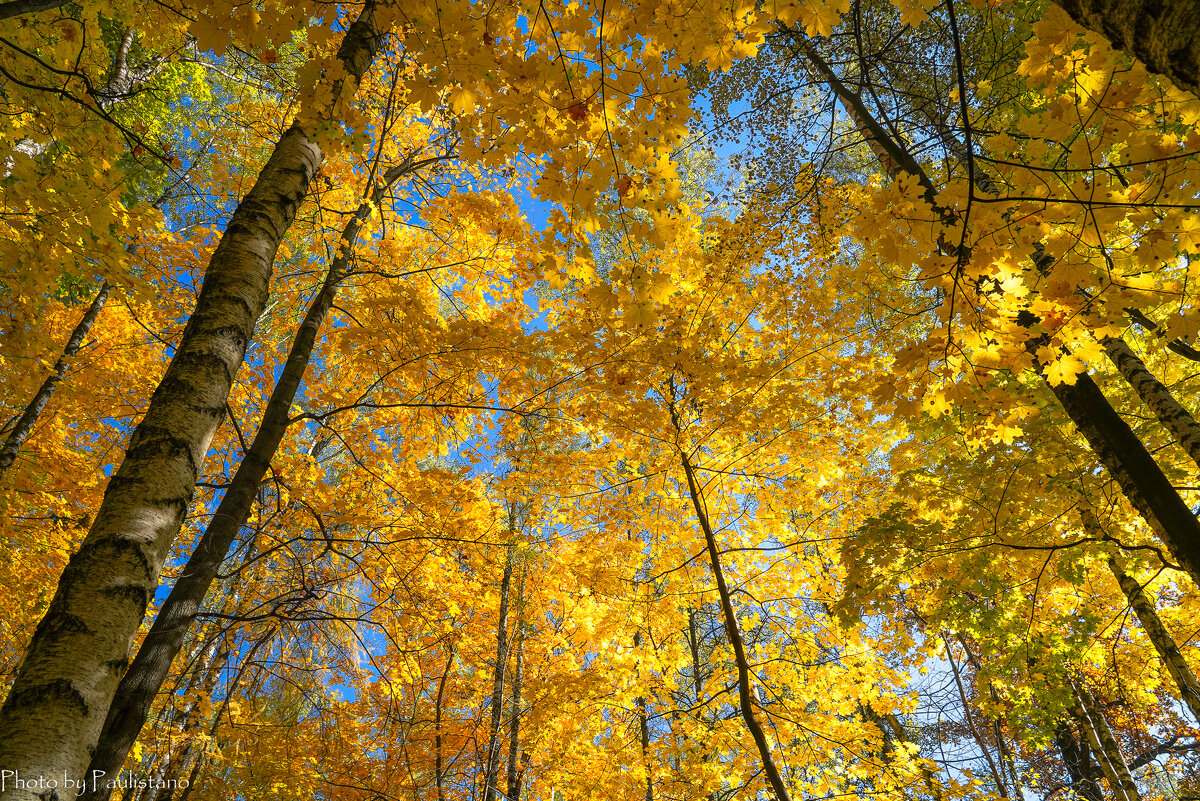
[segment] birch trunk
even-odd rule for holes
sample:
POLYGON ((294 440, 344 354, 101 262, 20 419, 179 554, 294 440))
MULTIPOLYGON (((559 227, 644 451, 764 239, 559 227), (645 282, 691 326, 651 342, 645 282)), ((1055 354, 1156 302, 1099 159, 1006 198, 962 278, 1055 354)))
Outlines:
POLYGON ((1152 373, 1122 338, 1106 337, 1102 343, 1106 354, 1142 400, 1194 461, 1200 467, 1200 427, 1191 414, 1174 396, 1166 386, 1152 373))
POLYGON ((1062 721, 1055 730, 1055 740, 1060 752, 1070 780, 1070 787, 1082 801, 1104 801, 1096 779, 1090 749, 1086 742, 1080 743, 1075 737, 1069 725, 1062 721))
MULTIPOLYGON (((164 561, 193 496, 195 484, 256 323, 266 303, 273 260, 321 161, 321 149, 296 123, 280 139, 254 185, 235 210, 207 268, 197 303, 166 374, 151 398, 148 412, 133 434, 123 462, 112 477, 89 534, 62 574, 57 591, 38 627, 0 715, 0 765, 27 778, 81 777, 97 742, 119 680, 128 665, 131 643, 157 585, 164 561)), ((374 0, 368 0, 359 18, 349 27, 339 53, 352 84, 367 71, 381 38, 374 25, 374 0)), ((2 801, 58 798, 57 791, 17 787, 14 781, 0 791, 2 801)))
POLYGON ((1143 801, 1133 781, 1129 768, 1101 710, 1088 690, 1082 686, 1071 682, 1076 698, 1075 712, 1082 730, 1096 756, 1111 790, 1117 801, 1143 801))
POLYGON ((1200 722, 1200 685, 1190 667, 1159 617, 1154 605, 1139 582, 1125 572, 1116 559, 1110 558, 1109 564, 1114 576, 1147 635, 1175 682, 1181 697, 1196 719, 1200 722))
POLYGON ((98 744, 85 774, 92 779, 80 801, 99 801, 109 796, 101 789, 107 778, 118 774, 149 713, 153 703, 240 528, 248 518, 261 483, 289 425, 289 413, 309 363, 316 338, 348 269, 351 253, 361 225, 396 180, 413 166, 411 159, 387 171, 382 182, 343 229, 341 240, 346 244, 330 266, 321 288, 309 307, 290 348, 283 370, 265 406, 260 426, 203 535, 164 602, 152 626, 117 689, 98 744))

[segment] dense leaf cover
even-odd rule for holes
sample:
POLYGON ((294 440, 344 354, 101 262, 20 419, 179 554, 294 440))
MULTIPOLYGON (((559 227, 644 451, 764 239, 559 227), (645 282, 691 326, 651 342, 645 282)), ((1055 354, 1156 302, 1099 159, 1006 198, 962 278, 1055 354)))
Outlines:
POLYGON ((0 798, 176 801, 236 798, 457 801, 832 799, 1183 801, 1200 793, 1197 613, 1200 608, 1200 426, 1191 418, 1200 370, 1200 98, 1168 76, 1197 75, 1200 39, 1146 66, 1129 54, 1163 51, 1161 25, 1117 45, 1054 5, 1030 0, 358 1, 19 2, 0 3, 0 580, 0 798))

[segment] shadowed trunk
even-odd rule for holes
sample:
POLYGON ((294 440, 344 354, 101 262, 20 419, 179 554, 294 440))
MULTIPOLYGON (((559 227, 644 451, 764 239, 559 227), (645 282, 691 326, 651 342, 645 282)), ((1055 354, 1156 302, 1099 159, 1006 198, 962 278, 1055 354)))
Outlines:
MULTIPOLYGON (((1180 567, 1200 584, 1200 524, 1143 443, 1116 411, 1100 389, 1086 372, 1077 376, 1074 384, 1051 384, 1038 364, 1038 371, 1093 451, 1097 459, 1112 475, 1131 504, 1164 542, 1180 567)), ((829 86, 869 143, 889 175, 904 172, 917 179, 932 207, 944 217, 954 215, 940 203, 932 182, 905 146, 890 135, 871 115, 859 96, 844 85, 801 33, 784 27, 783 32, 829 86)), ((1045 263, 1046 255, 1034 252, 1034 264, 1045 263)), ((1032 341, 1026 345, 1033 352, 1037 351, 1040 341, 1032 341)))
POLYGON ((1168 77, 1178 86, 1200 97, 1200 3, 1193 0, 1060 0, 1054 1, 1079 24, 1103 36, 1116 48, 1127 51, 1144 63, 1148 70, 1168 77))
POLYGON ((485 765, 483 801, 494 801, 498 788, 501 744, 500 739, 505 678, 508 658, 508 615, 515 548, 511 543, 506 552, 505 564, 500 587, 500 604, 496 632, 496 658, 493 676, 493 690, 491 698, 491 713, 488 745, 485 765))
MULTIPOLYGON (((716 542, 702 495, 702 491, 686 452, 680 447, 679 455, 698 522, 704 534, 707 550, 723 613, 726 631, 732 647, 738 675, 739 709, 756 747, 770 788, 778 801, 791 801, 791 797, 773 757, 769 742, 754 710, 757 703, 751 684, 751 671, 745 647, 724 575, 716 542)), ((678 416, 672 405, 671 418, 676 431, 680 431, 678 416)))

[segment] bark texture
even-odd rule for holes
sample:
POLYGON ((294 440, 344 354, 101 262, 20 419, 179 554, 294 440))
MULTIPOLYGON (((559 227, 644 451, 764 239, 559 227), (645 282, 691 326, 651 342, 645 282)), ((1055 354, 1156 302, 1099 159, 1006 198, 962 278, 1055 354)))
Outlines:
POLYGON ((1055 731, 1055 742, 1058 747, 1070 781, 1070 787, 1078 797, 1086 801, 1104 801, 1095 768, 1091 758, 1091 751, 1086 741, 1082 744, 1076 738, 1069 724, 1064 721, 1059 723, 1055 731))
POLYGON ((118 686, 98 743, 85 775, 102 778, 90 783, 80 801, 99 801, 108 797, 102 786, 108 776, 117 776, 148 716, 151 707, 220 568, 241 527, 248 518, 263 479, 289 425, 289 415, 311 357, 316 338, 348 270, 352 250, 363 222, 397 179, 415 166, 411 159, 389 170, 368 201, 364 201, 343 230, 341 240, 346 243, 331 265, 320 289, 310 304, 293 341, 280 376, 264 409, 262 421, 211 521, 164 602, 144 642, 118 686))
POLYGON ((69 0, 12 0, 0 4, 0 21, 25 14, 55 9, 66 5, 69 0))
POLYGON ((102 285, 82 318, 73 331, 61 355, 57 360, 51 373, 42 384, 13 426, 0 449, 0 474, 6 471, 14 462, 21 446, 28 438, 55 390, 65 375, 68 363, 78 352, 104 306, 113 287, 106 281, 102 285))
POLYGON ((1143 443, 1110 404, 1094 381, 1085 373, 1077 376, 1075 384, 1051 386, 1052 390, 1101 463, 1115 479, 1128 500, 1166 544, 1173 557, 1194 580, 1200 582, 1200 523, 1170 482, 1143 443))
POLYGON ((1083 685, 1072 682, 1076 703, 1073 712, 1094 753, 1116 801, 1141 801, 1141 797, 1132 778, 1128 765, 1101 709, 1089 691, 1083 685))
MULTIPOLYGON (((127 667, 131 643, 157 585, 163 563, 191 500, 199 471, 224 410, 231 385, 267 299, 273 258, 322 159, 321 149, 297 123, 282 136, 251 190, 237 207, 208 266, 196 306, 165 376, 153 395, 146 416, 133 433, 124 459, 111 480, 87 538, 65 568, 55 595, 39 626, 0 714, 0 764, 27 777, 81 777, 88 764, 120 678, 127 667)), ((350 76, 361 77, 372 60, 379 43, 372 0, 348 31, 339 53, 350 76)), ((3 801, 59 798, 58 791, 16 786, 14 782, 0 792, 3 801)))
POLYGON ((1151 71, 1168 77, 1178 86, 1200 96, 1200 3, 1195 0, 1054 0, 1057 4, 1082 26, 1102 35, 1117 49, 1124 50, 1139 59, 1151 71))
POLYGON ((1174 680, 1181 697, 1196 719, 1200 722, 1200 685, 1174 640, 1162 622, 1153 603, 1137 580, 1126 573, 1117 560, 1109 558, 1110 567, 1126 598, 1151 642, 1174 680))
POLYGON ((1151 410, 1198 466, 1200 466, 1200 427, 1191 414, 1174 396, 1166 386, 1152 373, 1122 338, 1107 337, 1102 343, 1105 353, 1142 400, 1151 410))

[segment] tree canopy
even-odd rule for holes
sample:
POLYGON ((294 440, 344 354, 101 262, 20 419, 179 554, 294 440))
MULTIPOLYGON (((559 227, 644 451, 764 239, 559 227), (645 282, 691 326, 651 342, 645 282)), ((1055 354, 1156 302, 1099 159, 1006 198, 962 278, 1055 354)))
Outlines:
POLYGON ((1200 368, 1200 4, 1066 0, 642 0, 234 1, 0 1, 0 442, 0 800, 562 801, 567 800, 1187 801, 1200 795, 1200 429, 1193 416, 1200 368))

